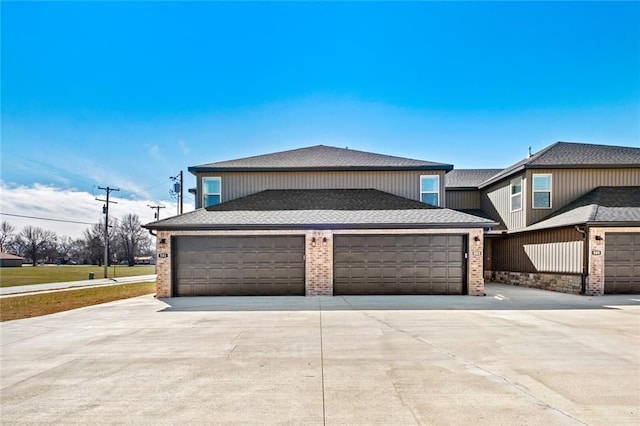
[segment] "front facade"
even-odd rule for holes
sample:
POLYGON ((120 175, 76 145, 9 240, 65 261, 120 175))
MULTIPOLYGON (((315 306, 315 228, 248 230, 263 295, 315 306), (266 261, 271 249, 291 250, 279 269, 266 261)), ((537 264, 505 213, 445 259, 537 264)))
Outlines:
POLYGON ((486 278, 494 281, 565 292, 598 295, 609 293, 640 293, 640 261, 638 248, 640 235, 640 148, 633 148, 559 142, 524 160, 489 177, 483 176, 468 184, 466 191, 474 194, 481 203, 473 205, 457 203, 457 199, 448 195, 463 191, 454 181, 466 177, 480 176, 481 171, 455 171, 447 186, 447 197, 451 208, 480 209, 483 215, 500 223, 497 227, 486 235, 484 270, 486 278))
POLYGON ((375 154, 345 149, 319 146, 193 167, 189 170, 197 176, 196 211, 146 225, 157 232, 158 272, 157 297, 212 295, 308 295, 387 294, 484 294, 483 261, 483 233, 497 224, 488 219, 445 208, 445 174, 452 169, 452 165, 375 154))
POLYGON ((196 211, 145 225, 157 233, 158 297, 217 295, 455 294, 484 295, 484 280, 578 294, 640 293, 640 149, 559 142, 505 169, 453 170, 451 165, 323 146, 313 147, 190 167, 196 178, 196 211))

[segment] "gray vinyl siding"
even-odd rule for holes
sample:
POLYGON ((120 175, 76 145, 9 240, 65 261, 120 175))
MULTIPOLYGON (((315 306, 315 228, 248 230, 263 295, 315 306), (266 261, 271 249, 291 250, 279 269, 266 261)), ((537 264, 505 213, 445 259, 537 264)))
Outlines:
POLYGON ((481 209, 487 213, 493 219, 500 222, 501 226, 497 229, 504 229, 513 230, 525 227, 525 214, 528 201, 525 197, 527 185, 526 179, 523 179, 523 209, 515 212, 511 212, 511 180, 518 176, 513 176, 508 179, 497 183, 481 191, 481 209))
POLYGON ((485 258, 485 270, 520 272, 527 273, 558 273, 581 274, 583 267, 583 243, 582 235, 572 228, 561 229, 513 235, 507 235, 503 237, 490 238, 490 258, 485 258))
POLYGON ((449 190, 449 188, 446 192, 446 204, 448 208, 455 209, 481 209, 480 196, 480 190, 449 190))
POLYGON ((414 200, 420 200, 420 175, 440 175, 440 200, 441 206, 445 206, 445 184, 444 171, 320 171, 317 172, 239 172, 217 173, 203 173, 198 175, 197 182, 198 197, 196 208, 200 207, 202 203, 202 177, 221 177, 222 191, 222 202, 253 194, 264 190, 283 189, 375 189, 414 200))
POLYGON ((532 209, 532 190, 531 185, 525 185, 525 192, 526 196, 525 205, 527 212, 527 226, 537 222, 595 188, 602 186, 640 186, 640 168, 613 168, 609 169, 528 169, 526 175, 527 179, 530 183, 532 174, 552 174, 552 209, 532 209))

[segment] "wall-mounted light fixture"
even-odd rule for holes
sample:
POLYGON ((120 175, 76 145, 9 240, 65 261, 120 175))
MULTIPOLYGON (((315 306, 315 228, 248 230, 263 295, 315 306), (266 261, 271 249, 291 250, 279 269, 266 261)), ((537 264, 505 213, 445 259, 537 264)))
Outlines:
POLYGON ((325 237, 323 237, 322 241, 323 245, 326 245, 327 243, 327 238, 325 237))
POLYGON ((161 238, 159 241, 160 244, 164 244, 166 243, 166 239, 165 238, 161 238))
POLYGON ((595 237, 595 241, 596 240, 600 241, 603 240, 603 237, 599 235, 596 235, 595 237))
POLYGON ((481 239, 477 236, 474 236, 474 240, 475 242, 479 242, 480 240, 481 239))
POLYGON ((315 247, 316 243, 316 238, 314 237, 312 237, 311 241, 311 245, 315 247))

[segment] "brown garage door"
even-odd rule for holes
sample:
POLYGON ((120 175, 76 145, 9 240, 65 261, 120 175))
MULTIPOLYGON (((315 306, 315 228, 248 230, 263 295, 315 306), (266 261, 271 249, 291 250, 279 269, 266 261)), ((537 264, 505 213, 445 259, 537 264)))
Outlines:
POLYGON ((462 294, 466 293, 465 284, 464 237, 460 235, 336 235, 334 239, 334 293, 343 295, 384 294, 462 294))
POLYGON ((607 233, 605 241, 605 293, 611 294, 616 293, 640 293, 640 233, 607 233))
POLYGON ((173 240, 174 266, 174 295, 181 296, 284 295, 304 295, 304 236, 243 236, 207 237, 179 236, 173 240))

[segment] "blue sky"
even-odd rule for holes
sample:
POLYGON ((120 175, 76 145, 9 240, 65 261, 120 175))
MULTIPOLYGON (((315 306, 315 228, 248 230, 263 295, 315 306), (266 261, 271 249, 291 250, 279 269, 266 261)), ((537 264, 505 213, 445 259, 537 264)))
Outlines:
MULTIPOLYGON (((169 177, 184 169, 188 187, 195 183, 185 169, 192 165, 319 144, 324 144, 454 164, 456 168, 502 168, 523 158, 529 145, 534 152, 558 140, 640 146, 640 2, 418 3, 326 3, 112 2, 23 3, 1 2, 2 192, 28 193, 36 188, 37 198, 1 203, 0 212, 20 213, 47 204, 43 187, 87 196, 76 202, 99 215, 97 186, 118 186, 123 190, 115 196, 138 202, 143 221, 153 219, 147 202, 171 204, 169 177)), ((66 219, 70 212, 50 208, 40 214, 66 219)))

